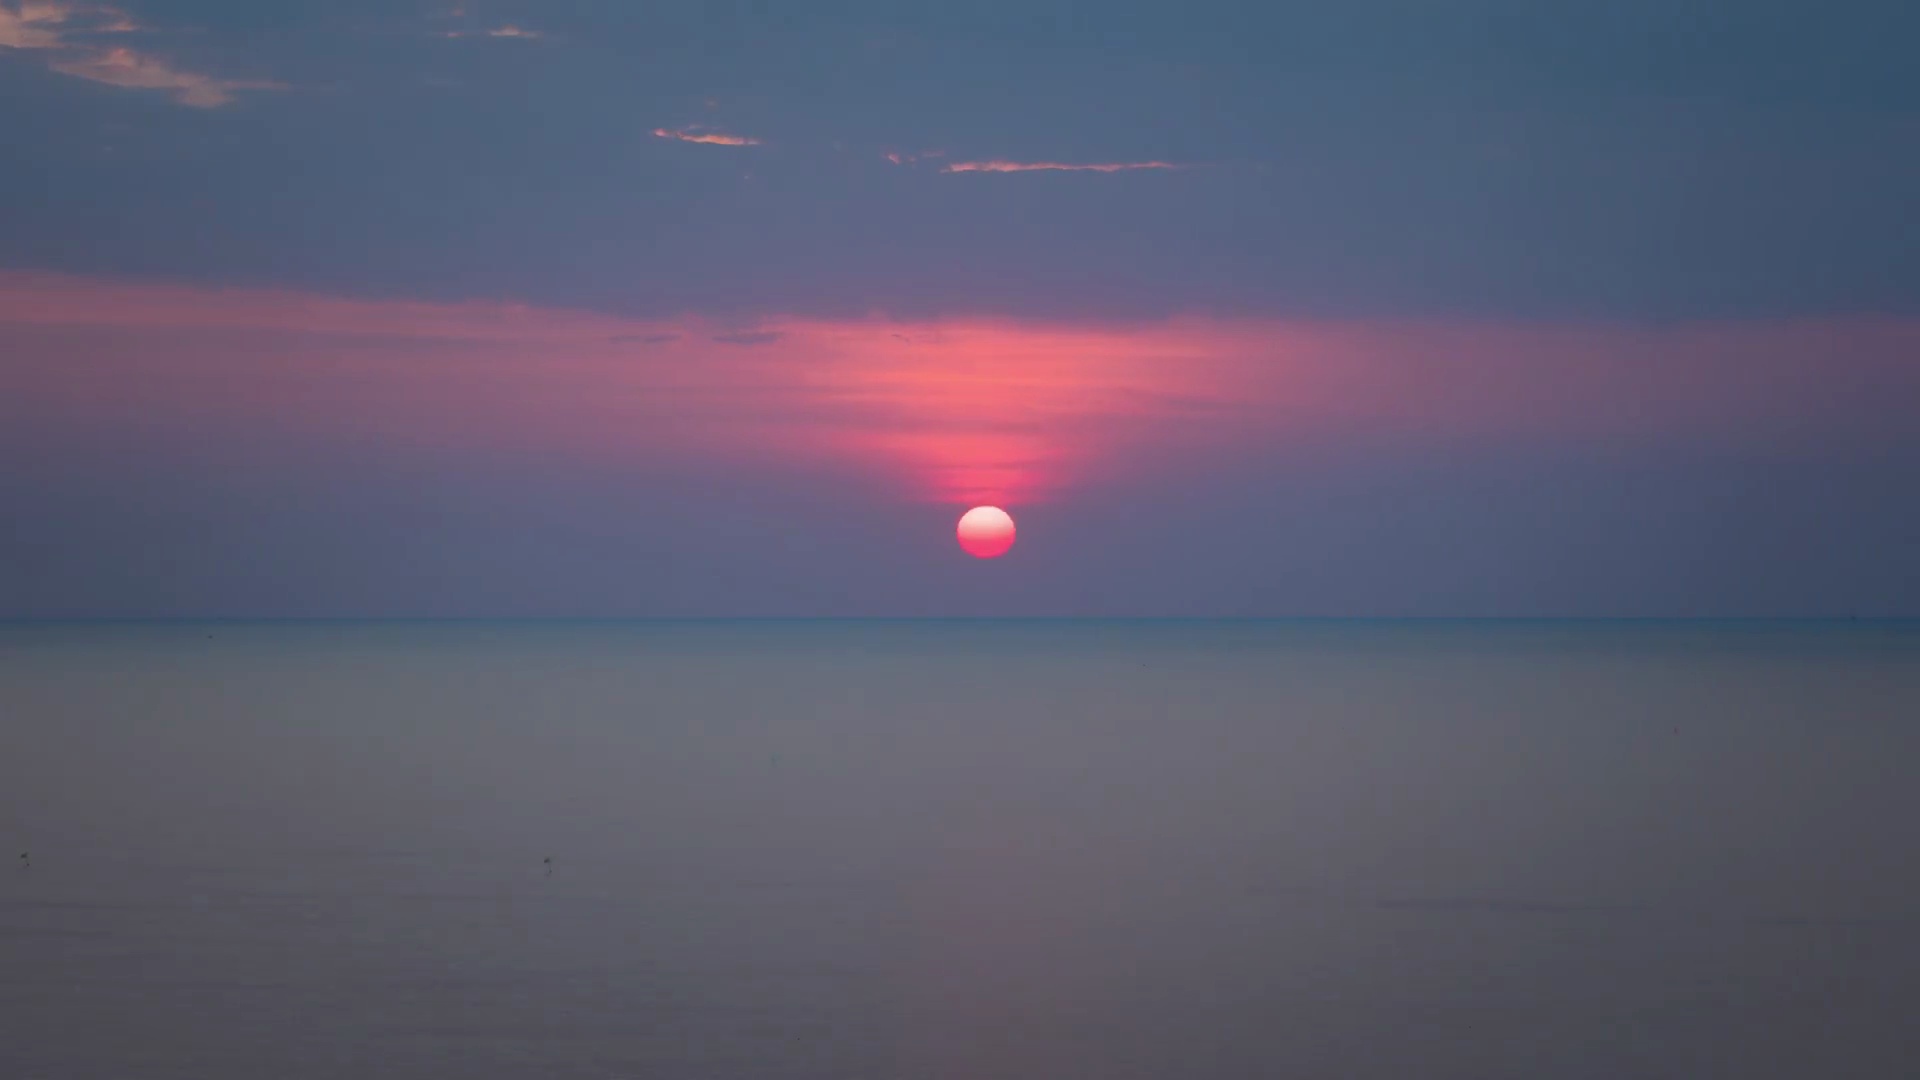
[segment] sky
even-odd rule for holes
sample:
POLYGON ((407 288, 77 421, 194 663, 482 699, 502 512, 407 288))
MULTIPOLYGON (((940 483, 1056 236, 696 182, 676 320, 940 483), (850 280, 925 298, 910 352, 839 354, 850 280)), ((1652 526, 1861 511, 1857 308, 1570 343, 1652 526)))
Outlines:
POLYGON ((0 617, 643 617, 858 616, 1691 617, 1920 615, 1920 163, 1920 6, 1889 0, 1106 2, 472 3, 0 0, 0 617), (974 561, 954 543, 954 521, 976 502, 1006 506, 1021 531, 1006 557, 974 561))

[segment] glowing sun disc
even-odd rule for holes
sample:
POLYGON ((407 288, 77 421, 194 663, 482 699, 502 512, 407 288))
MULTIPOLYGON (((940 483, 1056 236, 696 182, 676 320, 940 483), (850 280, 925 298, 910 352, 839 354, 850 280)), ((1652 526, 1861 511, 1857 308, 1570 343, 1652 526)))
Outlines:
POLYGON ((956 531, 960 546, 969 554, 979 558, 993 558, 1004 554, 1014 544, 1016 532, 1014 521, 1008 513, 996 506, 977 506, 967 511, 959 520, 956 531))

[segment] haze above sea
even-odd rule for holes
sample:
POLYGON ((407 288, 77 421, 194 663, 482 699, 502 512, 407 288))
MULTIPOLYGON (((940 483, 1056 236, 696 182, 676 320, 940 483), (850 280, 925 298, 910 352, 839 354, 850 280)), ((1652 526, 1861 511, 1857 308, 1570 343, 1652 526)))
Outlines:
POLYGON ((653 623, 0 623, 0 844, 0 968, 0 1076, 25 1078, 606 1077, 676 1078, 1889 1077, 1909 1074, 1920 997, 1920 622, 657 622, 653 623))

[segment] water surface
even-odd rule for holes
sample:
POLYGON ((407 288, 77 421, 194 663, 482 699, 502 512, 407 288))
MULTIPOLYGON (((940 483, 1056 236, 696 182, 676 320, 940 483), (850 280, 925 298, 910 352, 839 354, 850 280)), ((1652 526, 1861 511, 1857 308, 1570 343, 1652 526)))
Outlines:
POLYGON ((0 1077, 371 1077, 1821 1077, 1907 1075, 1920 988, 1920 627, 1915 624, 971 623, 0 625, 0 840, 33 859, 0 875, 0 1077))

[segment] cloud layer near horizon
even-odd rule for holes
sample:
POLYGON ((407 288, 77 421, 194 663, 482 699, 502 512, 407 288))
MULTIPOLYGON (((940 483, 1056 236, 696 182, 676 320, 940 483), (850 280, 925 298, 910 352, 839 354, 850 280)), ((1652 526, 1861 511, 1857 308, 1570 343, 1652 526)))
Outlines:
POLYGON ((696 317, 644 320, 515 304, 366 301, 274 290, 216 289, 0 271, 0 344, 13 359, 0 374, 6 428, 72 446, 131 427, 168 437, 225 438, 237 449, 286 437, 443 445, 481 452, 579 456, 610 466, 690 453, 761 462, 808 460, 862 472, 912 497, 952 502, 1042 500, 1157 459, 1188 454, 1246 457, 1311 445, 1690 445, 1794 453, 1911 442, 1910 420, 1920 403, 1920 320, 1871 319, 1692 325, 1653 330, 1591 325, 1318 322, 1187 317, 1117 325, 954 317, 935 320, 768 317, 744 329, 696 317))

